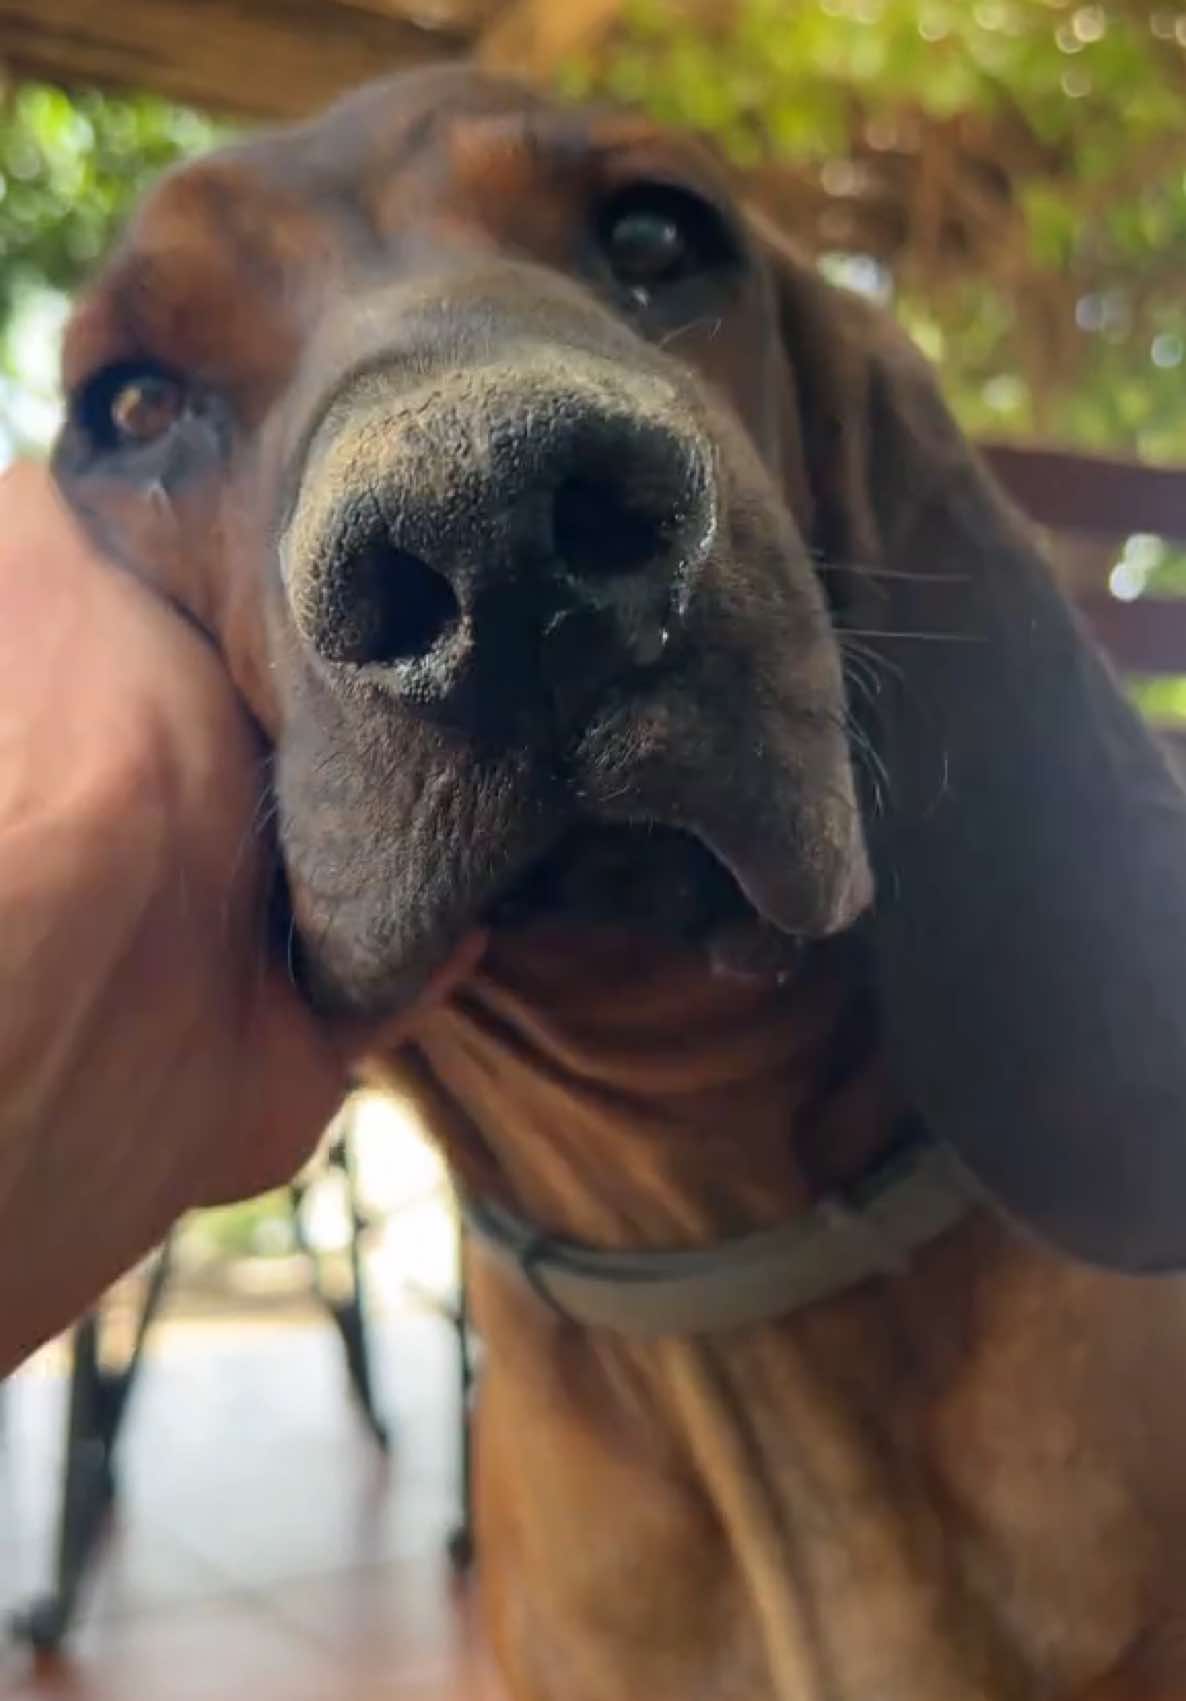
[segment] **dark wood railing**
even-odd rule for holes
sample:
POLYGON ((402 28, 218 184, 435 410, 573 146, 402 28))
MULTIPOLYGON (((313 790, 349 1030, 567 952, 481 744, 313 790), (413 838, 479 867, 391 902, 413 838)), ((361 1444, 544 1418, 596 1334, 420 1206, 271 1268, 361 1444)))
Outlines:
MULTIPOLYGON (((1135 533, 1150 533, 1179 544, 1186 543, 1186 468, 1151 466, 1115 458, 1052 449, 986 444, 982 448, 992 468, 1019 506, 1035 521, 1055 533, 1117 541, 1135 533)), ((1186 598, 1142 597, 1126 603, 1101 589, 1076 598, 1078 608, 1097 640, 1123 675, 1186 676, 1186 598)), ((1186 776, 1186 727, 1178 723, 1157 728, 1179 767, 1186 776)))
MULTIPOLYGON (((1050 449, 987 444, 984 455, 1016 502, 1038 523, 1056 532, 1120 539, 1134 533, 1150 533, 1177 542, 1186 542, 1186 468, 1150 466, 1114 458, 1050 449)), ((1186 675, 1186 599, 1147 597, 1124 603, 1101 592, 1079 598, 1079 608, 1101 644, 1124 673, 1149 675, 1186 675)))

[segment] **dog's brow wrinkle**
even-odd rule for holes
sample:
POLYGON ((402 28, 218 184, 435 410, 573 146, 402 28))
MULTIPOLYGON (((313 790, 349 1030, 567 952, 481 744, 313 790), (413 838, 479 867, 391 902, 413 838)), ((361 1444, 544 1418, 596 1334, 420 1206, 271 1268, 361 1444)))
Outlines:
POLYGON ((405 168, 421 153, 433 146, 444 134, 451 121, 451 116, 434 107, 430 107, 417 116, 399 138, 398 157, 393 163, 405 168))
POLYGON ((564 171, 585 165, 593 159, 604 157, 606 149, 594 131, 572 114, 565 113, 559 123, 555 113, 542 109, 536 112, 523 114, 523 141, 533 161, 564 171))

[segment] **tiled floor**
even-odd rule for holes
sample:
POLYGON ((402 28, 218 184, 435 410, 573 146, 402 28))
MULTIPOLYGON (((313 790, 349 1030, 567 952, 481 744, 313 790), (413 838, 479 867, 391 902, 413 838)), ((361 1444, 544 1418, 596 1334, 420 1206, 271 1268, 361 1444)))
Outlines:
MULTIPOLYGON (((457 1510, 456 1401, 450 1332, 431 1317, 403 1316, 381 1326, 380 1359, 385 1407, 396 1425, 392 1459, 384 1463, 353 1412, 334 1339, 323 1325, 207 1329, 164 1324, 130 1417, 122 1458, 120 1512, 65 1663, 37 1672, 11 1647, 0 1654, 0 1699, 26 1701, 52 1696, 99 1701, 498 1701, 466 1593, 451 1576, 444 1545, 457 1510)), ((0 1607, 13 1608, 44 1580, 52 1530, 61 1428, 62 1380, 42 1363, 27 1370, 9 1386, 0 1454, 0 1607)))

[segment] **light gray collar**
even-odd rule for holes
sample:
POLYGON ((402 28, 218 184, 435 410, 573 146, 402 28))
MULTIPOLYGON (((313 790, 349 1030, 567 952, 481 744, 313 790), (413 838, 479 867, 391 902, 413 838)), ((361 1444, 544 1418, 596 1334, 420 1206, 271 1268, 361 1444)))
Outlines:
POLYGON ((875 1167, 844 1195, 829 1196, 786 1224, 699 1249, 667 1251, 599 1251, 551 1237, 489 1200, 465 1203, 465 1223, 475 1238, 505 1263, 515 1267, 545 1301, 570 1321, 639 1339, 716 1333, 774 1320, 840 1294, 874 1277, 902 1272, 914 1252, 952 1228, 973 1206, 973 1192, 944 1148, 918 1140, 875 1167))

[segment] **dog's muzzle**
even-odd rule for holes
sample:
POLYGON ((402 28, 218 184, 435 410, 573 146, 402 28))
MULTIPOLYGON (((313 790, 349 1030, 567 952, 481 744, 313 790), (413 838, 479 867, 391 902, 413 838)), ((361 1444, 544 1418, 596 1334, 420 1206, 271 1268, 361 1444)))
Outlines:
POLYGON ((545 715, 561 729, 576 722, 608 684, 646 672, 661 660, 686 610, 715 529, 712 453, 694 428, 677 416, 675 392, 663 380, 585 355, 541 352, 437 375, 408 388, 393 377, 386 394, 372 381, 353 407, 338 405, 315 438, 283 550, 287 593, 297 628, 317 658, 346 677, 364 675, 413 713, 485 738, 509 738, 523 717, 545 715))

